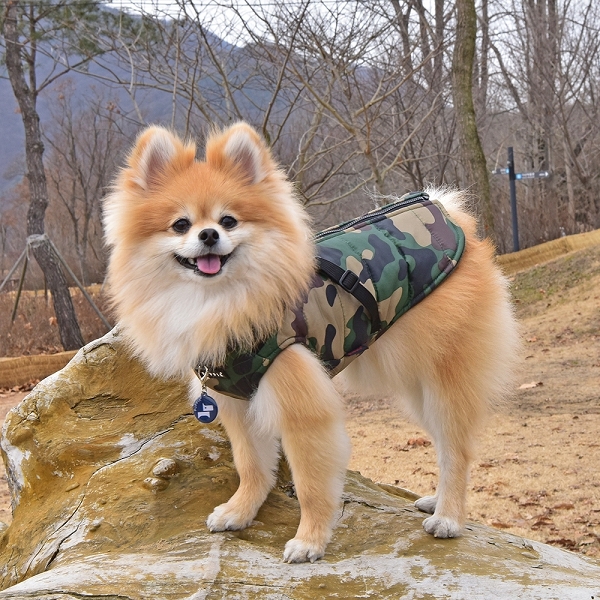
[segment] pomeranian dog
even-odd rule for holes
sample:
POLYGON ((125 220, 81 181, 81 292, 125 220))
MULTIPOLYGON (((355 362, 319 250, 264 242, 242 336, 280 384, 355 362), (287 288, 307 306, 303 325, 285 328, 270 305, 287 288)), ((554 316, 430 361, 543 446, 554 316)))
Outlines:
MULTIPOLYGON (((361 270, 373 256, 373 250, 360 250, 359 258, 348 259, 340 279, 344 292, 341 324, 313 337, 299 334, 302 305, 318 286, 327 290, 316 312, 326 312, 343 291, 333 289, 327 275, 317 276, 317 246, 305 211, 265 143, 249 125, 239 123, 208 138, 204 160, 196 160, 196 147, 160 127, 149 127, 139 137, 104 206, 105 241, 111 248, 108 283, 121 331, 132 350, 155 376, 189 379, 193 397, 204 391, 207 376, 231 444, 240 482, 235 494, 211 513, 206 522, 211 532, 248 528, 274 484, 281 447, 290 465, 301 513, 297 534, 284 547, 285 562, 315 561, 323 556, 340 502, 350 450, 341 391, 396 398, 434 440, 440 473, 436 495, 418 499, 416 507, 432 515, 424 520, 424 530, 439 538, 459 536, 466 517, 466 495, 473 445, 488 409, 507 392, 519 343, 506 280, 495 264, 492 244, 477 238, 475 219, 464 209, 464 196, 458 192, 431 192, 416 198, 428 213, 412 213, 406 218, 420 228, 412 237, 444 238, 431 233, 431 223, 448 219, 462 244, 460 260, 445 256, 426 267, 450 273, 437 288, 421 292, 403 316, 379 315, 377 328, 367 317, 378 309, 356 294, 359 288, 371 296, 375 286, 362 278, 361 270), (357 330, 367 331, 371 343, 344 353, 354 360, 314 350, 344 346, 350 305, 357 330), (264 367, 258 378, 247 377, 244 385, 220 386, 221 365, 264 367), (274 354, 256 354, 255 348, 266 340, 280 339, 279 331, 293 321, 295 329, 274 354), (333 379, 343 361, 351 364, 333 379), (193 374, 204 369, 203 382, 193 374), (378 330, 384 320, 388 331, 378 330)), ((408 288, 392 293, 393 298, 416 293, 408 288)), ((350 222, 343 228, 358 234, 360 227, 350 222)), ((410 199, 399 204, 401 212, 415 203, 410 199)))

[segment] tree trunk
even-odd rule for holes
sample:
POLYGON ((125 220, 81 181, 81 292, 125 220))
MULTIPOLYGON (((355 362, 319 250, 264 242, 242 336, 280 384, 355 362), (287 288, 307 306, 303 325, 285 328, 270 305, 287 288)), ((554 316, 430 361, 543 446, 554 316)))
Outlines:
POLYGON ((442 84, 444 53, 444 29, 445 25, 444 10, 444 0, 435 0, 435 41, 434 70, 434 75, 433 80, 435 93, 437 93, 441 90, 442 84))
POLYGON ((473 80, 472 76, 476 41, 476 16, 474 0, 457 0, 457 23, 456 38, 452 66, 452 86, 453 98, 456 115, 462 162, 469 185, 473 185, 478 197, 478 209, 482 222, 484 234, 490 237, 494 237, 494 227, 488 173, 486 162, 478 133, 475 115, 472 86, 473 80))
POLYGON ((479 80, 477 84, 478 92, 478 108, 480 117, 485 114, 486 110, 489 79, 489 66, 488 61, 490 41, 489 32, 488 0, 482 0, 481 5, 481 52, 479 60, 479 80))
MULTIPOLYGON (((12 87, 19 106, 25 130, 27 175, 30 195, 30 202, 27 217, 27 230, 28 236, 44 234, 44 221, 48 200, 46 178, 42 158, 44 148, 41 137, 39 118, 36 108, 36 91, 27 85, 21 60, 17 18, 17 0, 10 0, 6 5, 3 26, 6 50, 6 65, 12 87)), ((43 272, 52 295, 61 341, 65 350, 78 349, 84 344, 65 277, 45 235, 37 239, 32 245, 33 254, 43 272)))
POLYGON ((399 0, 391 0, 391 3, 394 9, 398 28, 400 32, 403 48, 403 56, 402 60, 404 65, 404 71, 407 76, 413 71, 412 54, 412 49, 409 32, 410 14, 413 6, 409 3, 407 7, 407 12, 403 13, 399 0))

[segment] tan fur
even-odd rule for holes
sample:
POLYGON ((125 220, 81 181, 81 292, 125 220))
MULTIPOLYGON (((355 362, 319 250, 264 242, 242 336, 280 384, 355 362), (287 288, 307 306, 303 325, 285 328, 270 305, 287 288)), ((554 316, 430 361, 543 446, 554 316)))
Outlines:
MULTIPOLYGON (((476 238, 474 219, 462 209, 463 197, 457 192, 443 192, 439 199, 464 229, 468 239, 462 260, 445 283, 412 309, 332 382, 314 355, 302 345, 294 345, 281 354, 266 373, 250 403, 215 394, 224 426, 230 437, 241 485, 229 501, 217 507, 207 520, 211 532, 248 527, 274 484, 280 443, 290 465, 302 513, 296 536, 287 543, 283 558, 290 562, 314 561, 324 555, 340 500, 349 452, 340 388, 357 393, 394 396, 435 439, 441 478, 436 495, 418 500, 417 507, 433 515, 424 521, 425 530, 438 537, 458 536, 465 519, 465 495, 475 439, 489 409, 504 396, 510 384, 519 344, 505 280, 494 263, 492 245, 476 238)), ((154 374, 184 377, 198 361, 218 365, 229 345, 247 345, 276 329, 285 310, 305 291, 314 269, 314 250, 304 211, 257 133, 240 123, 208 140, 205 162, 194 160, 195 149, 161 129, 151 128, 141 136, 105 207, 106 238, 113 248, 109 268, 109 282, 122 329, 131 346, 154 374), (207 280, 178 265, 172 253, 192 252, 198 232, 207 227, 217 227, 222 213, 233 214, 240 225, 231 231, 219 230, 224 246, 234 251, 220 274, 207 280), (182 215, 193 223, 189 235, 176 235, 170 227, 182 215)), ((198 394, 198 381, 191 379, 190 392, 198 394)))

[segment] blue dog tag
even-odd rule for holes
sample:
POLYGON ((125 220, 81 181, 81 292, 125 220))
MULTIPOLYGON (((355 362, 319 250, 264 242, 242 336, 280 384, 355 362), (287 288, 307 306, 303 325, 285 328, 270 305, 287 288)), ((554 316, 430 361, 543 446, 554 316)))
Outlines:
POLYGON ((208 424, 216 419, 218 412, 218 407, 215 400, 207 394, 204 391, 201 396, 194 402, 193 409, 194 415, 201 423, 208 424))

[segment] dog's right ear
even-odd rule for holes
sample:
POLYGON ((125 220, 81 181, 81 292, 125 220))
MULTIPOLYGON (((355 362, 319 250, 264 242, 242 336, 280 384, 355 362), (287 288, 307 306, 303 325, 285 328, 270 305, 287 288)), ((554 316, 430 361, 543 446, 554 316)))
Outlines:
POLYGON ((168 130, 157 126, 151 126, 141 133, 128 159, 128 167, 126 175, 130 182, 147 191, 159 186, 172 174, 180 171, 190 166, 194 162, 196 151, 195 145, 191 143, 185 144, 168 130))

